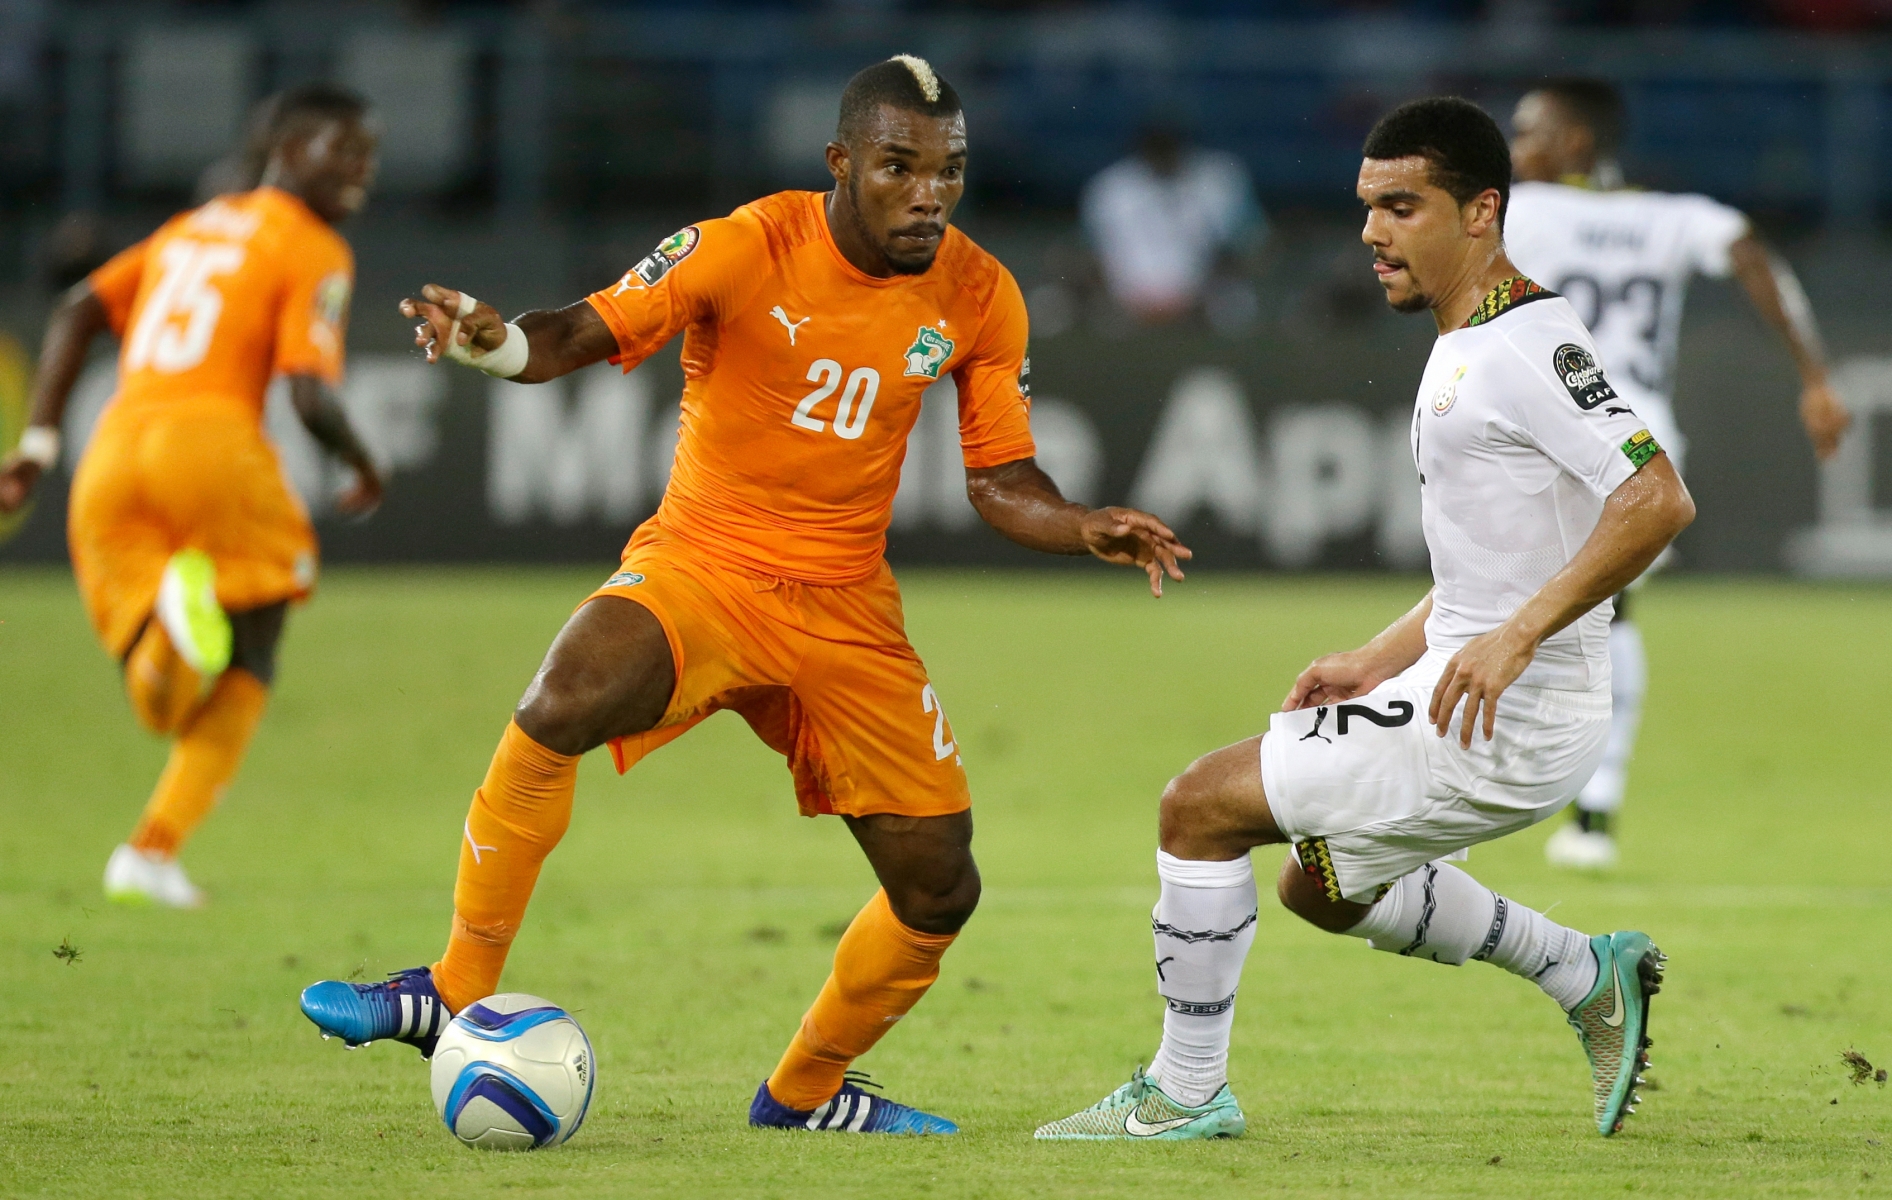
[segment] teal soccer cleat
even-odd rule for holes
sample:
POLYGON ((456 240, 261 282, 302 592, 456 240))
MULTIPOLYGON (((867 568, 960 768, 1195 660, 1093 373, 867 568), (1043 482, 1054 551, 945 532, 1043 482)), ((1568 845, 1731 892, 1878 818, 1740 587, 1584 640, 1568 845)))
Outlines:
POLYGON ((1660 990, 1667 956, 1661 953, 1646 934, 1634 931, 1620 931, 1591 938, 1591 948, 1599 966, 1598 980, 1589 995, 1567 1014, 1569 1023, 1575 1028, 1591 1065, 1597 1129, 1605 1138, 1620 1131, 1627 1116, 1634 1113, 1642 1098, 1634 1090, 1648 1066, 1647 1050, 1651 1044, 1647 1031, 1650 998, 1660 990))
POLYGON ((1069 1117, 1039 1127, 1033 1136, 1040 1140, 1171 1140, 1233 1138, 1245 1133, 1245 1117, 1227 1084, 1202 1106, 1182 1106, 1162 1091, 1159 1084, 1138 1068, 1130 1081, 1096 1104, 1069 1117))

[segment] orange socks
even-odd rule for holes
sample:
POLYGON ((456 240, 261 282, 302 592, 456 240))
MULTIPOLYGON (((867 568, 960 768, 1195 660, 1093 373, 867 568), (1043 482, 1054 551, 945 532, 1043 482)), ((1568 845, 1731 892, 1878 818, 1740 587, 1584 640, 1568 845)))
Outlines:
MULTIPOLYGON (((225 670, 197 712, 183 719, 168 762, 129 842, 136 849, 172 857, 194 829, 214 807, 241 762, 268 700, 268 689, 245 669, 225 670)), ((193 704, 195 700, 195 672, 190 672, 193 704)), ((169 643, 160 634, 158 638, 168 651, 169 643)), ((139 648, 153 640, 148 634, 139 648)))
POLYGON ((153 733, 169 735, 177 732, 205 698, 202 693, 202 678, 176 651, 161 625, 155 619, 150 621, 124 661, 124 682, 129 700, 140 723, 153 733))
POLYGON ((579 758, 555 753, 532 740, 516 723, 509 723, 481 787, 476 791, 465 825, 454 899, 455 911, 447 951, 433 969, 434 985, 449 1008, 455 1012, 495 992, 511 944, 518 930, 545 857, 563 836, 569 824, 579 758))
POLYGON ((798 1110, 811 1111, 833 1097, 841 1087, 848 1064, 865 1053, 916 1004, 938 977, 940 960, 957 935, 930 935, 908 928, 893 914, 885 891, 881 889, 853 920, 837 948, 832 973, 767 1084, 776 1101, 798 1110))

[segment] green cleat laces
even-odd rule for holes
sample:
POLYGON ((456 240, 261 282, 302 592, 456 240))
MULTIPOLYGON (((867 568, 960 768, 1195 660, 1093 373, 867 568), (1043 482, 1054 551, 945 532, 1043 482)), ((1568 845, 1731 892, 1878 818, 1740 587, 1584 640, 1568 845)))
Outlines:
POLYGON ((1568 1013, 1568 1020, 1580 1038, 1592 1069, 1596 1120, 1599 1133, 1607 1137, 1619 1132, 1642 1098, 1634 1090, 1648 1066, 1647 1050, 1652 1043, 1647 1034, 1649 999, 1660 990, 1667 956, 1661 953, 1646 934, 1633 930, 1591 937, 1591 948, 1599 966, 1598 980, 1589 995, 1568 1013))
POLYGON ((1130 1081, 1093 1106, 1064 1119, 1039 1127, 1033 1136, 1040 1140, 1173 1140, 1241 1137, 1245 1130, 1245 1117, 1226 1083, 1206 1104, 1193 1107, 1181 1105, 1170 1097, 1139 1067, 1130 1081))

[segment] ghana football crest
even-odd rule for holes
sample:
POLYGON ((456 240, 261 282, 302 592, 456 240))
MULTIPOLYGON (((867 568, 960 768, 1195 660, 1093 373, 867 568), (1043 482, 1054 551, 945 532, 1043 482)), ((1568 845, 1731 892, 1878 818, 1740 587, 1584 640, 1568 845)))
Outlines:
POLYGON ((904 353, 906 364, 903 376, 917 376, 937 380, 944 364, 954 352, 955 342, 933 327, 925 325, 918 327, 915 340, 904 353))

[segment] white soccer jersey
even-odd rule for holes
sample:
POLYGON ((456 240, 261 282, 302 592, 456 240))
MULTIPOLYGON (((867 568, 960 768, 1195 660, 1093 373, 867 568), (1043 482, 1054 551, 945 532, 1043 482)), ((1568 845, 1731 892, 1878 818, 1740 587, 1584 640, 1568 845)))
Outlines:
MULTIPOLYGON (((1411 436, 1422 485, 1423 524, 1436 584, 1426 632, 1429 648, 1449 652, 1504 622, 1572 558, 1594 530, 1606 498, 1657 452, 1646 423, 1616 391, 1597 360, 1595 344, 1569 302, 1519 278, 1493 289, 1467 326, 1438 337, 1421 380, 1411 436)), ((1612 607, 1607 601, 1546 641, 1519 682, 1543 687, 1590 688, 1605 686, 1609 677, 1607 635, 1612 607)))
POLYGON ((1658 438, 1677 442, 1669 450, 1680 450, 1677 434, 1666 428, 1686 287, 1694 273, 1723 278, 1731 273, 1730 246, 1750 231, 1744 214, 1703 196, 1626 190, 1598 191, 1559 184, 1523 182, 1514 185, 1505 224, 1505 243, 1510 260, 1529 277, 1566 298, 1590 332, 1614 387, 1634 405, 1654 401, 1647 415, 1658 438))

